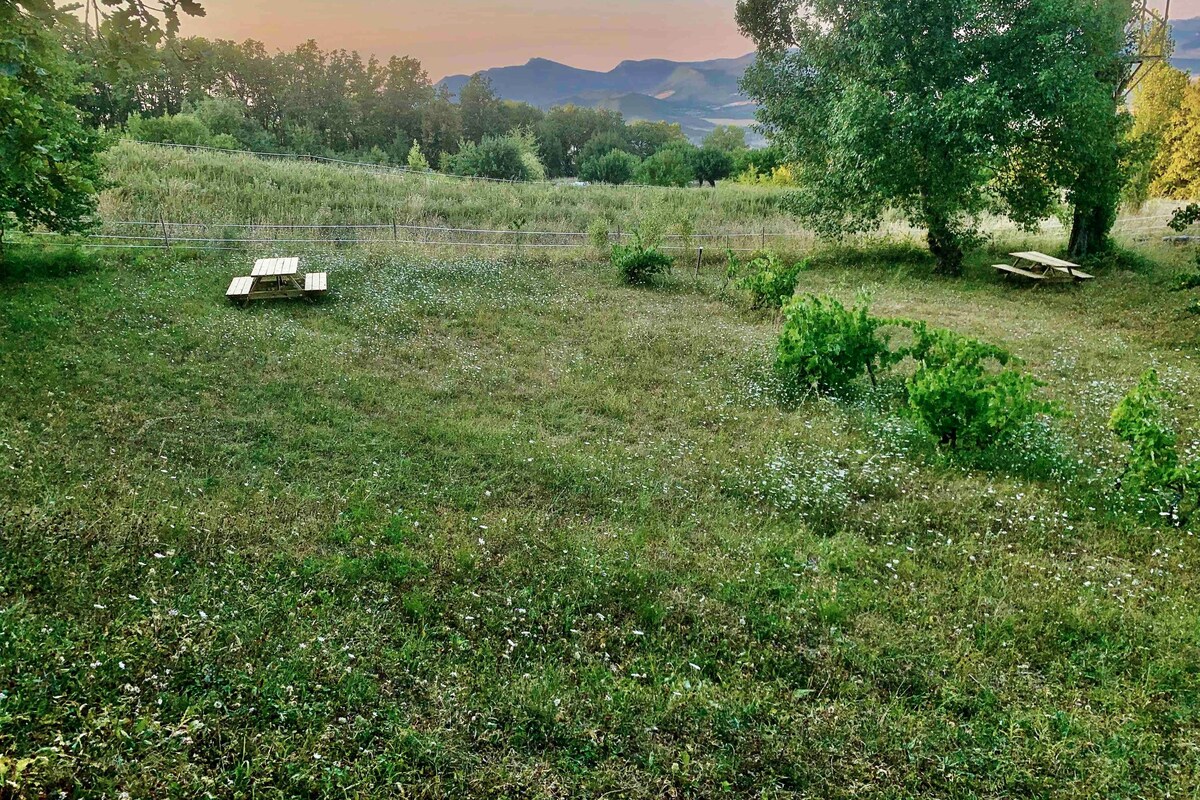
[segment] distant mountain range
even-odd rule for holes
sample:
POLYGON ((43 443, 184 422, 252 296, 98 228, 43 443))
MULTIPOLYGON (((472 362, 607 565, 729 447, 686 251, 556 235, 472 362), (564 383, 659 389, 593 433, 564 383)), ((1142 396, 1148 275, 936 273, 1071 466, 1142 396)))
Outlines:
MULTIPOLYGON (((688 136, 697 141, 718 124, 752 125, 757 106, 740 92, 739 81, 756 56, 752 53, 741 57, 694 62, 678 62, 662 59, 624 61, 608 72, 581 69, 537 57, 523 65, 494 68, 482 71, 501 98, 527 102, 544 109, 567 103, 618 110, 629 120, 646 120, 679 123, 688 136)), ((1200 17, 1171 22, 1176 45, 1172 64, 1200 77, 1200 17)), ((456 95, 470 76, 452 74, 438 83, 456 95)))
MULTIPOLYGON (((753 53, 746 56, 697 62, 678 62, 661 59, 625 61, 607 72, 580 69, 537 57, 522 65, 483 70, 483 75, 491 80, 494 90, 502 98, 526 102, 544 109, 557 105, 572 104, 618 110, 629 120, 665 121, 679 124, 690 138, 700 139, 717 124, 750 125, 757 106, 740 92, 738 82, 755 57, 753 53)), ((470 77, 466 75, 452 75, 438 82, 456 95, 470 77)))

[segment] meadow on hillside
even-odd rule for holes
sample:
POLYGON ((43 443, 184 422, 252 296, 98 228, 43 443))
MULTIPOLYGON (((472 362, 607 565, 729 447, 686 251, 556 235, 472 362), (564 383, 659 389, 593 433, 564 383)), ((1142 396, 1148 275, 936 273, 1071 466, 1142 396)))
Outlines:
MULTIPOLYGON (((1115 488, 1127 454, 1106 427, 1113 407, 1151 365, 1171 392, 1171 420, 1194 455, 1200 394, 1200 321, 1173 289, 1192 252, 1147 244, 1087 285, 1029 288, 996 279, 980 252, 959 281, 933 276, 927 253, 895 241, 868 248, 812 248, 797 289, 852 301, 865 294, 878 314, 916 318, 1009 347, 1060 408, 1003 452, 967 459, 944 449, 889 405, 895 378, 841 397, 784 398, 771 365, 780 323, 772 313, 752 310, 718 269, 682 269, 647 288, 622 285, 609 263, 579 252, 553 259, 536 253, 438 254, 337 246, 304 253, 305 267, 328 269, 333 293, 321 301, 235 307, 221 297, 229 278, 287 245, 207 252, 9 250, 0 281, 0 526, 0 768, 19 796, 136 797, 1078 797, 1185 796, 1200 783, 1196 529, 1137 512, 1115 488)), ((459 183, 418 195, 404 182, 233 158, 149 161, 148 149, 121 146, 122 187, 105 196, 105 209, 210 218, 336 219, 384 212, 422 196, 415 219, 491 219, 508 186, 475 200, 459 183)), ((609 203, 654 203, 654 195, 587 193, 583 209, 555 201, 569 187, 519 198, 547 224, 585 225, 609 203)), ((694 191, 698 219, 737 219, 740 193, 694 191)))
MULTIPOLYGON (((112 186, 101 197, 101 234, 145 239, 138 243, 161 244, 165 230, 171 243, 199 247, 258 245, 279 247, 330 244, 416 242, 422 251, 439 242, 477 244, 486 253, 492 244, 575 245, 579 250, 592 242, 587 234, 599 229, 610 241, 639 229, 663 238, 666 248, 691 251, 704 246, 707 260, 723 261, 725 250, 810 248, 816 244, 813 234, 790 211, 787 188, 722 183, 716 190, 537 183, 498 183, 459 179, 434 173, 419 175, 367 170, 300 161, 262 159, 249 155, 183 150, 123 141, 104 155, 112 186)), ((1153 201, 1119 221, 1114 232, 1126 242, 1144 242, 1169 232, 1166 225, 1177 202, 1153 201)), ((1051 249, 1061 246, 1065 230, 1058 220, 1047 220, 1036 233, 1021 232, 1008 220, 988 218, 983 227, 1001 243, 1018 240, 1051 249)), ((893 213, 876 232, 843 238, 846 245, 865 246, 880 238, 917 239, 921 233, 893 213)), ((102 241, 134 243, 133 239, 115 238, 102 241)), ((592 255, 607 256, 603 246, 592 255)))

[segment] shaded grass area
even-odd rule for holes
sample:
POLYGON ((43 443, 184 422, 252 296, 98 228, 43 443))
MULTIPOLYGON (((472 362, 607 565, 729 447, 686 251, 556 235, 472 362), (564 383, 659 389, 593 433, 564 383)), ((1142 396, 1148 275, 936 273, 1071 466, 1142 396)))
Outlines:
POLYGON ((847 402, 810 398, 781 407, 769 370, 776 323, 723 298, 719 277, 678 277, 656 290, 621 287, 607 267, 583 262, 467 259, 436 262, 347 250, 320 256, 334 293, 323 302, 230 307, 220 297, 243 260, 216 256, 51 258, 68 266, 8 268, 0 280, 0 524, 0 765, 17 795, 142 796, 662 797, 1092 797, 1184 795, 1200 782, 1196 537, 1131 514, 1109 495, 1123 456, 1103 428, 1110 409, 1146 366, 1158 365, 1188 439, 1195 441, 1200 324, 1175 308, 1170 265, 1136 273, 1111 268, 1094 285, 1045 291, 1004 284, 987 275, 985 253, 962 282, 937 280, 912 256, 817 254, 800 287, 849 299, 866 289, 880 313, 922 318, 1011 347, 1069 413, 1013 450, 1048 469, 982 468, 946 456, 869 394, 847 402))

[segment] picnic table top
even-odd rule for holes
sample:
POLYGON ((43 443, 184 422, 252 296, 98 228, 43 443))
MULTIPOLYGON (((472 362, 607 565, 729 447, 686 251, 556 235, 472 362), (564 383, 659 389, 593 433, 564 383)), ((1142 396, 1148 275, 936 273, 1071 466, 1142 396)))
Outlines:
POLYGON ((1080 265, 1053 257, 1037 251, 1020 252, 1010 253, 1009 255, 1019 259, 1030 261, 1041 265, 1053 267, 1078 268, 1080 265))
POLYGON ((298 271, 299 259, 295 257, 289 258, 270 258, 257 260, 251 273, 252 277, 261 277, 287 275, 295 275, 298 271))

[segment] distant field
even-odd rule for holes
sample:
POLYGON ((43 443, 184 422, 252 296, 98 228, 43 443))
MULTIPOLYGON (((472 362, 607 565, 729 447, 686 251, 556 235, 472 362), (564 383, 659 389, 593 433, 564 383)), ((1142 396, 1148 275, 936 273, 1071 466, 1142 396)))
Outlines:
MULTIPOLYGON (((245 155, 171 149, 123 141, 105 156, 109 173, 116 187, 104 193, 101 210, 104 220, 147 222, 141 227, 106 226, 105 233, 148 237, 152 242, 161 242, 165 223, 190 223, 185 227, 166 226, 167 237, 178 243, 187 238, 242 240, 270 248, 272 240, 320 240, 321 245, 412 240, 426 249, 436 242, 476 243, 482 255, 494 244, 521 243, 540 247, 587 243, 586 237, 556 234, 581 234, 601 220, 612 234, 627 234, 637 226, 654 227, 667 236, 667 246, 690 250, 703 246, 711 260, 728 249, 753 250, 764 246, 790 250, 811 248, 814 237, 786 210, 787 189, 742 186, 724 181, 717 189, 587 186, 564 184, 513 184, 463 180, 434 173, 427 176, 372 172, 356 168, 307 162, 267 160, 245 155), (460 234, 404 227, 468 229, 460 234), (297 226, 280 230, 270 225, 297 226)), ((1124 241, 1145 241, 1163 236, 1173 203, 1155 202, 1121 221, 1117 233, 1124 241)), ((984 223, 1001 243, 1015 239, 1052 248, 1062 245, 1065 235, 1058 221, 1049 220, 1037 236, 1017 232, 1006 220, 992 219, 984 223)), ((920 236, 900 219, 889 219, 878 233, 849 240, 861 244, 883 236, 901 240, 920 236)))
MULTIPOLYGON (((305 254, 305 266, 329 271, 332 294, 321 301, 234 307, 221 296, 231 276, 246 273, 254 252, 102 251, 93 256, 13 247, 0 270, 0 773, 0 797, 459 798, 1058 798, 1192 797, 1200 783, 1200 519, 1182 529, 1136 513, 1113 492, 1125 455, 1105 427, 1112 408, 1149 365, 1159 369, 1183 443, 1195 454, 1200 435, 1200 321, 1174 286, 1195 252, 1147 244, 1106 266, 1090 285, 1029 288, 994 277, 991 252, 974 253, 962 280, 934 278, 926 253, 899 242, 866 247, 812 248, 798 290, 871 298, 877 313, 918 318, 1009 347, 1063 411, 978 461, 945 453, 887 404, 895 382, 845 398, 781 402, 770 366, 779 321, 749 308, 715 269, 681 269, 659 286, 631 289, 585 250, 554 259, 528 251, 453 256, 349 245, 305 254)), ((655 204, 692 208, 706 224, 742 224, 760 210, 770 226, 787 226, 775 193, 736 189, 647 192, 469 185, 121 146, 108 157, 127 187, 105 195, 107 216, 339 222, 410 210, 404 221, 485 224, 528 206, 531 224, 586 228, 590 216, 618 208, 627 221, 655 204)))
POLYGON ((320 226, 358 223, 415 225, 583 232, 598 217, 626 230, 652 216, 668 226, 689 222, 695 230, 797 233, 800 227, 780 205, 786 194, 783 190, 729 185, 716 190, 505 183, 458 179, 433 173, 427 176, 375 173, 353 168, 304 162, 263 160, 256 157, 170 149, 124 141, 106 155, 110 175, 120 187, 105 193, 101 211, 106 218, 168 221, 217 223, 272 222, 320 226))

